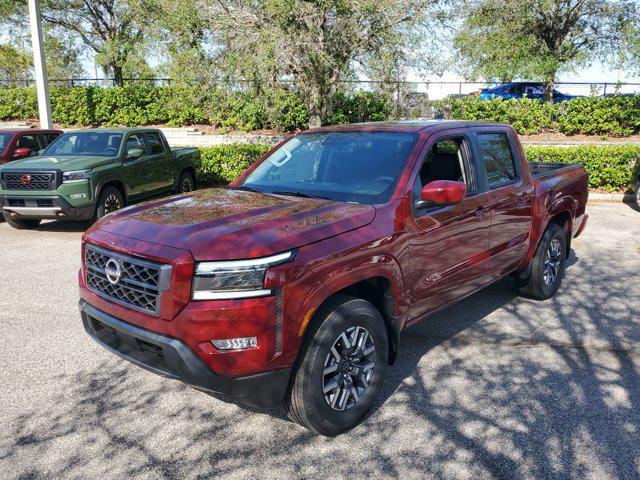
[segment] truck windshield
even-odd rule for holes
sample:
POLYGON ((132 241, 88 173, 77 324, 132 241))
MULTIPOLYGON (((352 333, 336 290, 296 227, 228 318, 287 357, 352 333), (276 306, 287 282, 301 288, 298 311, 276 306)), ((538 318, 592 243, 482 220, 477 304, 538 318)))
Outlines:
POLYGON ((406 161, 417 139, 417 135, 404 133, 388 132, 322 132, 300 134, 290 140, 274 152, 251 172, 237 188, 275 194, 287 194, 296 196, 325 198, 337 201, 359 203, 384 203, 390 199, 406 161))
POLYGON ((4 152, 8 144, 12 137, 12 134, 8 133, 0 133, 0 154, 1 156, 4 152))
POLYGON ((45 150, 44 155, 55 156, 97 156, 114 157, 118 155, 122 141, 122 134, 107 132, 94 132, 87 131, 83 132, 72 132, 62 135, 57 139, 45 150))

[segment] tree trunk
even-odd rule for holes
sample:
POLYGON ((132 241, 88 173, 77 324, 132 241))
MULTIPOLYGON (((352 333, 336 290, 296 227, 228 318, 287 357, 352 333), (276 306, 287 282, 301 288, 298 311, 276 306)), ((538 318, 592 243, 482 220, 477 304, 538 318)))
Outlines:
POLYGON ((317 128, 321 127, 323 122, 322 121, 321 115, 318 113, 316 109, 309 108, 309 128, 317 128))
POLYGON ((325 124, 327 119, 327 111, 326 107, 328 102, 325 94, 324 94, 322 86, 316 85, 311 86, 307 95, 306 96, 306 101, 309 118, 309 128, 318 128, 325 124))
POLYGON ((544 89, 543 96, 544 101, 549 103, 553 102, 553 94, 555 83, 555 72, 548 75, 546 80, 544 89))
POLYGON ((111 67, 113 72, 114 84, 119 87, 120 87, 124 86, 124 82, 123 71, 122 67, 120 65, 112 64, 111 67))

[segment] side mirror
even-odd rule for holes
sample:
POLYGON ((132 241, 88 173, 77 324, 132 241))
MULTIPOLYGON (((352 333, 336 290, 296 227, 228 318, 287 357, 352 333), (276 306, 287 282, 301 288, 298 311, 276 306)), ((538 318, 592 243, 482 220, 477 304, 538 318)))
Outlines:
POLYGON ((443 206, 456 204, 461 202, 465 197, 467 190, 467 185, 463 182, 444 180, 436 180, 429 183, 422 188, 421 195, 421 200, 416 201, 415 208, 424 208, 430 206, 443 206))
POLYGON ((13 158, 16 159, 28 157, 31 155, 31 149, 27 148, 16 148, 14 152, 13 158))
POLYGON ((144 154, 144 150, 140 148, 132 148, 128 150, 127 151, 127 159, 137 159, 143 156, 144 154))

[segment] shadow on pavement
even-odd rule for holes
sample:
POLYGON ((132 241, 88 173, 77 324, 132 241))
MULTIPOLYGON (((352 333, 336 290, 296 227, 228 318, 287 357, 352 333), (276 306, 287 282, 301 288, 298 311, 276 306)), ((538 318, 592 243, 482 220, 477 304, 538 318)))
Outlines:
POLYGON ((640 474, 640 379, 637 348, 640 332, 627 318, 640 312, 623 294, 626 281, 614 258, 604 269, 596 259, 579 262, 579 275, 589 275, 588 292, 566 282, 558 296, 545 303, 517 298, 512 279, 506 279, 437 314, 405 332, 397 365, 390 369, 381 399, 363 425, 334 439, 319 438, 285 419, 282 411, 259 411, 225 403, 172 381, 158 378, 114 358, 70 377, 59 377, 55 404, 29 411, 5 426, 0 446, 1 461, 24 467, 21 478, 107 476, 148 476, 157 478, 231 476, 280 476, 309 477, 332 474, 349 478, 411 476, 529 478, 583 478, 589 475, 630 479, 640 474), (487 315, 502 312, 505 323, 483 321, 487 315), (545 311, 545 324, 536 313, 545 311))

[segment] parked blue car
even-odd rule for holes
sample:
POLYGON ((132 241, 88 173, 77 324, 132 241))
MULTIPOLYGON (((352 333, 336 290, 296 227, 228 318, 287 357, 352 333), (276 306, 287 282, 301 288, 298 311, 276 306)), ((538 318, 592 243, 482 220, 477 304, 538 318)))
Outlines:
MULTIPOLYGON (((480 94, 480 99, 487 100, 497 98, 511 99, 516 98, 527 98, 543 100, 544 85, 542 83, 530 82, 514 82, 493 88, 481 89, 480 94)), ((577 97, 570 95, 564 94, 554 89, 553 94, 553 102, 566 101, 577 97)))

